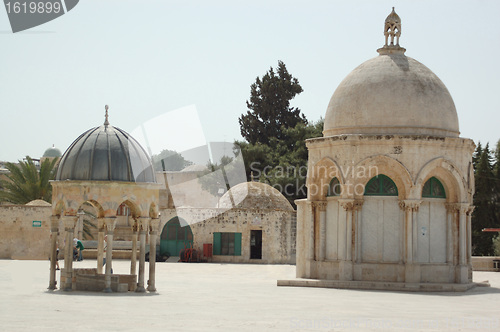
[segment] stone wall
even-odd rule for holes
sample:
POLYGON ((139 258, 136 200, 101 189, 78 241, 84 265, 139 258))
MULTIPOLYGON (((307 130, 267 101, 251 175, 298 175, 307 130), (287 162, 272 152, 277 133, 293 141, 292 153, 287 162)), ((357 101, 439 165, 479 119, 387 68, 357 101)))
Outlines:
POLYGON ((51 210, 51 206, 4 205, 0 205, 0 259, 34 259, 41 260, 48 259, 49 255, 50 222, 51 210), (36 227, 39 223, 33 221, 41 222, 40 227, 36 227))
POLYGON ((169 220, 177 215, 189 223, 193 233, 193 247, 201 253, 203 252, 203 244, 213 244, 213 232, 241 233, 241 256, 231 256, 217 255, 212 258, 212 262, 253 263, 295 263, 296 219, 295 212, 289 211, 256 209, 252 210, 244 209, 233 209, 222 212, 218 209, 179 208, 175 210, 162 210, 161 215, 160 234, 169 220), (250 234, 252 230, 262 230, 262 259, 250 259, 250 234))

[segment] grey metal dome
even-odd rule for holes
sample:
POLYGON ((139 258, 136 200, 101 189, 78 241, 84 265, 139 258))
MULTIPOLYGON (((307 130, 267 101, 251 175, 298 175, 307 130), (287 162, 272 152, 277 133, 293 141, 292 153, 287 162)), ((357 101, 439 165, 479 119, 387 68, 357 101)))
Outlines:
POLYGON ((71 180, 145 182, 156 182, 153 166, 149 157, 146 152, 142 147, 134 138, 124 131, 118 128, 109 125, 106 113, 106 120, 104 125, 88 130, 77 138, 66 151, 62 157, 59 165, 56 177, 56 181, 71 180))

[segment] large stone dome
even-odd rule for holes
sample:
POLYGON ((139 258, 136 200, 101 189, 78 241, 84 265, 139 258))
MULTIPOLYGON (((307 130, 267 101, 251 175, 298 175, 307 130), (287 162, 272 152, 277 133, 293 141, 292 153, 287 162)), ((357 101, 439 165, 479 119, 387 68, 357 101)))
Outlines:
POLYGON ((455 137, 459 137, 459 125, 455 106, 451 96, 444 84, 435 74, 424 65, 417 61, 404 55, 405 49, 399 46, 399 34, 396 45, 386 40, 386 45, 378 51, 380 55, 363 63, 352 71, 339 85, 330 100, 326 114, 323 135, 328 136, 347 134, 370 134, 374 135, 387 134, 414 135, 425 135, 455 137))
POLYGON ((290 203, 278 190, 267 184, 258 182, 244 182, 233 187, 220 198, 219 207, 228 209, 232 208, 253 209, 266 209, 292 211, 294 210, 290 203))
POLYGON ((146 152, 134 138, 124 131, 118 128, 109 125, 106 114, 106 120, 104 125, 88 130, 77 138, 66 151, 62 157, 57 171, 56 180, 60 181, 64 180, 113 181, 140 182, 156 182, 153 167, 150 159, 146 152))

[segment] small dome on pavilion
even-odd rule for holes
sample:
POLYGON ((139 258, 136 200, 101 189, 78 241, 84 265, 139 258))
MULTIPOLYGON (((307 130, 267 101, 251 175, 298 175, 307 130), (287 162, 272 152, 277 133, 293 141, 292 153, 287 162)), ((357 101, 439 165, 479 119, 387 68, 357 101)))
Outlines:
POLYGON ((267 184, 259 182, 244 182, 233 187, 222 196, 219 202, 219 207, 224 208, 258 209, 266 209, 292 211, 294 210, 290 203, 278 190, 267 184))
POLYGON ((56 181, 70 180, 145 182, 156 182, 153 166, 151 160, 146 152, 138 142, 130 135, 121 129, 111 126, 108 121, 107 106, 106 107, 106 118, 104 124, 98 127, 92 128, 81 135, 71 144, 62 157, 57 172, 56 181))
POLYGON ((42 157, 45 158, 58 158, 62 156, 62 154, 60 150, 53 145, 53 146, 47 149, 44 153, 42 157))

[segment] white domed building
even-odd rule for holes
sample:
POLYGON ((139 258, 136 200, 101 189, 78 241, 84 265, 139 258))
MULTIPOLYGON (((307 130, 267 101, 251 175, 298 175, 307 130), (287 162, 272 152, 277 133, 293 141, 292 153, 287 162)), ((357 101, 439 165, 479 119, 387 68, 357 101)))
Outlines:
MULTIPOLYGON (((297 278, 320 279, 317 283, 306 282, 310 285, 353 288, 463 290, 472 286, 471 249, 471 235, 470 226, 474 185, 473 179, 472 156, 475 147, 472 140, 459 137, 458 117, 453 100, 443 82, 423 64, 405 55, 405 49, 399 46, 401 20, 394 10, 385 21, 386 44, 378 50, 379 55, 355 68, 340 84, 332 96, 326 112, 323 137, 308 140, 309 160, 307 180, 308 198, 297 201, 297 278)), ((293 283, 303 285, 306 281, 297 280, 293 283)))

